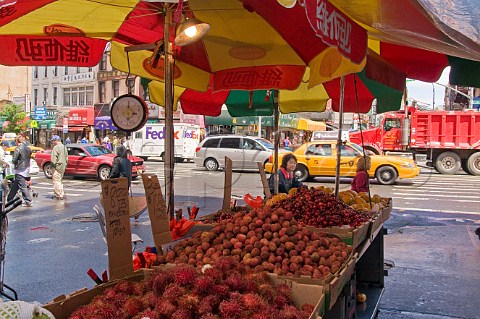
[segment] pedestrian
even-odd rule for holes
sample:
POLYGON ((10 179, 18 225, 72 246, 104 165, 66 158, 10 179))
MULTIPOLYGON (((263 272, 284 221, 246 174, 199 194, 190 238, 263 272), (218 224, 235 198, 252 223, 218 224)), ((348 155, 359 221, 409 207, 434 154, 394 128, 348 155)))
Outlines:
POLYGON ((24 143, 25 137, 21 135, 18 135, 15 140, 17 145, 13 154, 12 161, 13 166, 14 164, 14 170, 15 176, 14 181, 7 198, 7 202, 12 200, 16 195, 19 189, 22 195, 23 201, 22 206, 27 207, 33 207, 32 197, 28 188, 27 181, 29 174, 31 155, 32 154, 30 148, 24 143))
POLYGON ((87 144, 88 143, 88 139, 85 137, 84 136, 81 140, 82 145, 83 144, 87 144))
POLYGON ((71 141, 69 137, 67 135, 67 138, 65 140, 65 145, 71 144, 71 141))
MULTIPOLYGON (((292 154, 286 154, 282 159, 282 163, 280 168, 278 171, 278 193, 284 193, 288 194, 289 190, 293 188, 297 188, 303 186, 302 182, 298 181, 298 178, 294 174, 295 169, 297 165, 297 161, 296 157, 292 154)), ((274 189, 274 173, 268 178, 269 186, 270 190, 272 194, 275 194, 274 189)))
POLYGON ((128 153, 126 148, 122 145, 118 145, 115 151, 116 152, 116 156, 113 161, 112 168, 110 172, 109 178, 115 178, 126 177, 128 181, 128 186, 130 189, 132 177, 132 165, 131 161, 127 158, 128 153))
POLYGON ((118 145, 119 145, 119 141, 116 135, 115 135, 112 142, 112 150, 115 150, 118 145))
POLYGON ((64 200, 64 192, 62 179, 68 162, 68 152, 66 146, 62 144, 61 138, 57 135, 54 135, 51 140, 54 145, 53 149, 51 153, 51 161, 53 165, 53 173, 52 178, 55 198, 58 200, 64 200))
POLYGON ((363 156, 358 159, 356 170, 356 174, 351 184, 351 190, 358 192, 356 193, 363 192, 369 192, 369 176, 368 171, 371 167, 371 158, 368 156, 363 156))
POLYGON ((283 142, 284 148, 291 147, 291 140, 290 142, 288 135, 284 140, 283 142))
POLYGON ((7 144, 1 143, 0 152, 0 180, 3 180, 4 176, 5 178, 5 174, 4 170, 8 167, 10 166, 8 162, 5 161, 5 157, 7 146, 8 148, 7 144))

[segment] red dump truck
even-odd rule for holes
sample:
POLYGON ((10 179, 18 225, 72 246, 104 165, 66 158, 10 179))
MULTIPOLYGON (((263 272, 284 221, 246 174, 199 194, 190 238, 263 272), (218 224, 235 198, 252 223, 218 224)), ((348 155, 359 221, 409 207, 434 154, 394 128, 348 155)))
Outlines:
MULTIPOLYGON (((427 156, 427 164, 434 167, 441 174, 456 174, 460 168, 470 174, 480 176, 480 112, 471 110, 465 111, 429 111, 419 110, 414 107, 408 107, 406 112, 402 111, 385 113, 381 122, 381 126, 363 130, 363 143, 364 147, 378 154, 386 152, 408 152, 414 155, 423 154, 427 156)), ((349 134, 350 141, 362 145, 362 140, 360 130, 349 134)))

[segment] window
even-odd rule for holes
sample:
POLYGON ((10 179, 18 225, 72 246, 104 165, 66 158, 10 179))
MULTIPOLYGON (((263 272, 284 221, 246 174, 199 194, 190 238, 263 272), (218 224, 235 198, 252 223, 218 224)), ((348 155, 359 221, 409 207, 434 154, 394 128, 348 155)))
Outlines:
POLYGON ((218 147, 219 141, 221 139, 217 138, 213 138, 211 139, 207 139, 202 146, 203 147, 216 147, 214 148, 218 147))
POLYGON ((80 67, 77 67, 76 69, 76 73, 80 73, 81 71, 80 72, 80 67))
POLYGON ((94 86, 89 86, 85 87, 64 88, 64 106, 76 106, 93 105, 93 98, 94 86))
POLYGON ((34 78, 37 79, 38 79, 38 66, 35 66, 34 69, 34 78))
POLYGON ((104 53, 100 62, 99 69, 103 71, 107 70, 107 55, 105 54, 104 53))
POLYGON ((135 84, 135 79, 128 79, 127 82, 127 88, 128 92, 132 92, 132 93, 134 92, 135 84))
POLYGON ((259 144, 253 140, 249 140, 251 139, 244 138, 242 148, 246 150, 263 150, 263 149, 260 144, 259 144))
POLYGON ((88 67, 88 72, 92 72, 93 70, 93 68, 92 67, 88 67))
POLYGON ((240 138, 223 138, 220 143, 220 148, 235 149, 239 149, 240 147, 240 138))
POLYGON ((44 73, 44 77, 47 78, 48 76, 48 68, 49 67, 45 66, 44 73))
POLYGON ((37 106, 38 104, 38 89, 34 89, 34 94, 33 98, 34 106, 37 106))
POLYGON ((341 156, 355 156, 357 153, 357 151, 353 148, 350 146, 346 145, 342 145, 341 148, 341 156))
POLYGON ((53 89, 53 105, 57 105, 57 101, 58 89, 59 88, 55 87, 53 89))
POLYGON ((119 82, 120 81, 116 80, 112 82, 113 97, 118 97, 119 95, 119 82))
POLYGON ((69 74, 69 70, 68 67, 65 67, 64 71, 64 75, 68 75, 69 74))
POLYGON ((79 148, 68 148, 68 155, 71 156, 80 156, 81 152, 82 153, 84 152, 79 148))
POLYGON ((59 75, 58 74, 58 68, 56 65, 53 70, 54 77, 55 76, 59 75))
POLYGON ((99 97, 98 95, 99 101, 100 103, 104 103, 106 99, 106 91, 105 82, 98 82, 99 97))
POLYGON ((63 102, 64 106, 71 106, 71 89, 69 88, 63 88, 64 96, 63 102))
POLYGON ((393 128, 401 128, 400 119, 392 118, 387 118, 386 120, 385 118, 384 129, 386 131, 388 131, 392 129, 393 128))
POLYGON ((332 155, 331 150, 331 145, 329 144, 317 144, 315 145, 310 145, 306 152, 306 155, 327 156, 331 156, 332 155))
POLYGON ((48 90, 49 89, 45 88, 43 90, 43 105, 47 105, 48 103, 47 104, 48 100, 48 90))

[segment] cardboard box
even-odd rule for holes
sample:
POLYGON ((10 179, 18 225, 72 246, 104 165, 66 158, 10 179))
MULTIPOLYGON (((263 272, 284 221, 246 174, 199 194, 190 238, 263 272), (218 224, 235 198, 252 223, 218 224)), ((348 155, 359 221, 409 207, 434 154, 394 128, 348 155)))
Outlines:
MULTIPOLYGON (((103 293, 106 289, 115 285, 119 280, 96 286, 89 290, 84 290, 75 292, 68 295, 57 298, 53 301, 43 306, 44 308, 48 310, 54 315, 56 319, 66 319, 79 307, 87 304, 96 296, 103 293)), ((325 286, 305 285, 288 280, 271 277, 272 283, 276 285, 281 284, 285 284, 291 287, 294 304, 299 307, 306 303, 310 304, 314 306, 314 310, 308 319, 318 319, 324 310, 325 298, 325 286)), ((156 270, 149 270, 143 269, 136 272, 132 275, 124 278, 123 279, 135 282, 139 282, 144 279, 153 274, 156 270)), ((174 265, 167 265, 157 268, 161 269, 174 267, 174 265)))
POLYGON ((332 308, 340 295, 344 287, 348 281, 355 270, 355 267, 358 254, 354 254, 341 269, 335 277, 326 287, 326 309, 329 310, 332 308))
POLYGON ((353 228, 351 227, 338 227, 318 228, 310 226, 307 226, 308 229, 314 232, 321 232, 338 236, 340 239, 348 245, 351 245, 354 251, 364 242, 367 237, 370 227, 370 221, 369 221, 362 224, 361 226, 353 228))

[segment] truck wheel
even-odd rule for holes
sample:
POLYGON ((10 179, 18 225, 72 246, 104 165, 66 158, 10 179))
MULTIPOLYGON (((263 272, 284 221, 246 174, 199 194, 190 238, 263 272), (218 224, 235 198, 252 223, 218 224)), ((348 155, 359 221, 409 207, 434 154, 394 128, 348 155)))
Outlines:
POLYGON ((148 160, 148 156, 140 156, 140 157, 144 162, 148 160))
POLYGON ((378 182, 383 185, 390 185, 394 184, 398 176, 398 174, 394 167, 388 166, 383 166, 379 168, 378 168, 375 174, 375 176, 378 182))
POLYGON ((48 162, 50 163, 46 163, 43 167, 43 171, 46 178, 51 179, 52 179, 53 175, 53 167, 52 163, 48 162))
POLYGON ((204 163, 204 167, 209 171, 214 171, 218 170, 219 166, 218 162, 215 159, 211 158, 207 158, 204 163))
POLYGON ((477 152, 473 154, 468 158, 467 167, 468 169, 470 174, 478 176, 480 176, 480 152, 477 152))
POLYGON ((303 182, 307 181, 309 178, 309 173, 307 168, 303 165, 297 165, 297 166, 294 172, 295 175, 298 179, 298 181, 303 182))
POLYGON ((461 160, 458 154, 457 154, 453 152, 442 152, 437 158, 435 162, 435 167, 438 172, 442 174, 446 174, 451 175, 456 174, 459 170, 461 166, 461 160))
POLYGON ((98 170, 98 176, 99 180, 104 181, 109 178, 107 177, 109 176, 111 169, 111 167, 107 165, 102 165, 98 170))
POLYGON ((468 168, 468 165, 467 160, 462 160, 461 163, 461 167, 464 172, 468 174, 469 174, 473 175, 472 174, 468 168))

